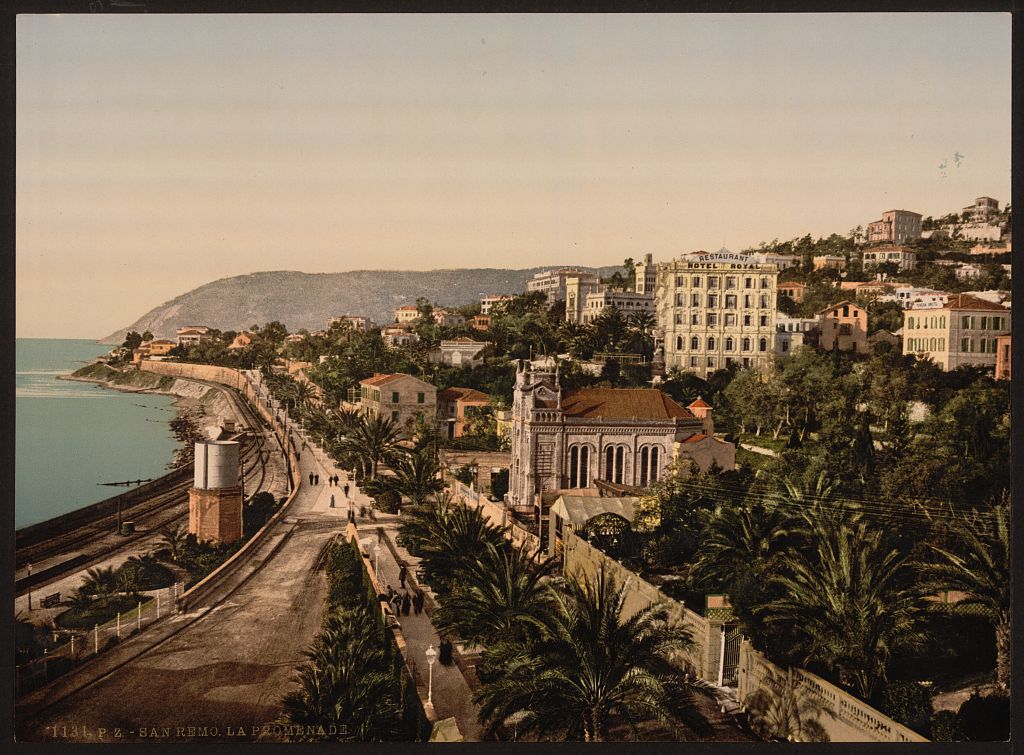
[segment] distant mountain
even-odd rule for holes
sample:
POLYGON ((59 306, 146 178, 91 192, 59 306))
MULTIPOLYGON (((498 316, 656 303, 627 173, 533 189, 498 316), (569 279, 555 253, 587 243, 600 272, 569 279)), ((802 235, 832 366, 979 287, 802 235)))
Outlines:
MULTIPOLYGON (((453 269, 426 271, 359 271, 311 274, 293 271, 260 272, 216 280, 179 296, 153 309, 128 326, 103 338, 102 343, 121 343, 129 330, 140 332, 150 331, 157 337, 173 337, 177 329, 186 325, 204 325, 222 330, 240 330, 275 320, 281 321, 292 332, 304 328, 314 331, 324 327, 329 317, 346 314, 367 316, 378 323, 393 322, 393 309, 423 297, 440 306, 460 306, 478 301, 482 295, 523 293, 528 280, 537 272, 563 266, 555 265, 528 269, 453 269)), ((581 268, 608 277, 621 267, 581 268)))

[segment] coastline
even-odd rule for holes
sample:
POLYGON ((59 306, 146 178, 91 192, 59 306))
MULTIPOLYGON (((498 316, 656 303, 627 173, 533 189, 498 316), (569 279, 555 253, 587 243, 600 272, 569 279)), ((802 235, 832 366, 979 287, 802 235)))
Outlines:
POLYGON ((203 429, 213 425, 219 425, 223 417, 234 414, 218 389, 183 378, 156 378, 146 373, 125 372, 96 362, 77 371, 92 369, 101 366, 113 374, 104 378, 72 374, 56 376, 60 380, 89 383, 125 393, 166 395, 175 397, 171 404, 175 411, 175 416, 167 422, 179 444, 173 459, 167 466, 168 471, 192 462, 194 454, 194 443, 204 437, 203 429), (112 380, 114 376, 125 377, 125 383, 112 380), (136 381, 144 379, 147 384, 139 385, 136 381))

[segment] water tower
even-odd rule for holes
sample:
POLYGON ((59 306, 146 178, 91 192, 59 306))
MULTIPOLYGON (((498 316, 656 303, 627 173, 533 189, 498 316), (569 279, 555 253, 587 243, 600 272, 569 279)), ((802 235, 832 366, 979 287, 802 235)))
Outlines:
POLYGON ((236 441, 200 441, 195 443, 194 468, 194 484, 189 493, 189 533, 194 534, 199 541, 211 541, 216 544, 230 543, 241 539, 243 531, 242 518, 242 491, 240 475, 240 444, 236 441))

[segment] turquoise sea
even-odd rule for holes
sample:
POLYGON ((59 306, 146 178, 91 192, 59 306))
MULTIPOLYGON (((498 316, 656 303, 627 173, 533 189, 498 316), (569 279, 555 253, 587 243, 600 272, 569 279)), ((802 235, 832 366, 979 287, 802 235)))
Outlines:
POLYGON ((15 462, 15 525, 18 529, 98 501, 129 489, 123 486, 102 486, 97 483, 153 478, 166 472, 178 446, 167 422, 174 418, 173 396, 123 393, 91 384, 59 380, 58 375, 69 374, 111 348, 88 340, 16 339, 15 462))

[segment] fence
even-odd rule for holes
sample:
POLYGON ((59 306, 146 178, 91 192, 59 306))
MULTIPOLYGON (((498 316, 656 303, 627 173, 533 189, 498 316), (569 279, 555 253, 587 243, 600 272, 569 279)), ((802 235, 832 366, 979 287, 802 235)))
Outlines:
MULTIPOLYGON (((819 709, 818 720, 832 742, 927 742, 926 738, 894 720, 814 674, 802 669, 793 669, 799 680, 796 696, 809 696, 819 709)), ((779 694, 786 672, 752 648, 748 640, 743 640, 740 647, 737 698, 742 705, 755 693, 763 690, 770 696, 779 694)))
POLYGON ((119 641, 128 637, 173 612, 177 596, 182 593, 183 583, 175 583, 171 586, 145 594, 136 607, 119 614, 113 619, 90 629, 53 629, 54 642, 65 641, 51 649, 45 649, 42 657, 16 666, 16 695, 20 696, 44 684, 69 670, 80 662, 95 656, 112 647, 119 641))
POLYGON ((450 483, 450 491, 454 498, 459 502, 479 508, 490 523, 500 526, 508 526, 507 536, 515 546, 525 545, 530 552, 539 552, 541 547, 541 541, 538 535, 529 531, 510 516, 508 511, 503 504, 490 501, 485 495, 478 493, 459 481, 452 479, 450 483))

